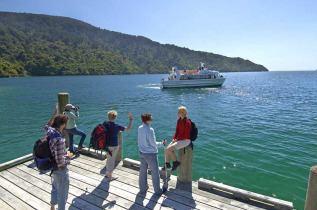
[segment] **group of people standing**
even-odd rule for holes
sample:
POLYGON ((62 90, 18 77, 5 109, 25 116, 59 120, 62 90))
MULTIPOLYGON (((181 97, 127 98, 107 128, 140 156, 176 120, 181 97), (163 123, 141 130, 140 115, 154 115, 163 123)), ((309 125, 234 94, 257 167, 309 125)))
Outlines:
MULTIPOLYGON (((78 148, 81 149, 85 147, 84 142, 87 135, 77 128, 75 121, 79 116, 79 112, 77 108, 70 104, 65 105, 65 111, 62 115, 57 112, 58 107, 56 103, 55 113, 44 128, 48 136, 55 135, 49 142, 50 149, 54 155, 57 167, 52 174, 51 209, 55 209, 55 205, 58 205, 58 209, 65 209, 68 196, 69 184, 69 176, 67 167, 70 163, 71 158, 76 151, 74 147, 74 135, 80 135, 81 137, 78 148), (67 131, 70 141, 69 149, 71 153, 67 153, 65 139, 62 134, 63 129, 67 131), (75 109, 75 114, 70 111, 75 109)), ((150 113, 141 114, 142 125, 138 129, 138 141, 140 164, 140 168, 139 183, 140 193, 146 193, 149 187, 147 181, 147 168, 151 170, 153 188, 155 194, 160 195, 168 189, 160 188, 160 183, 158 155, 158 147, 162 147, 166 146, 166 140, 156 141, 155 131, 151 126, 153 119, 150 113)), ((165 149, 165 163, 162 170, 166 170, 170 169, 174 172, 181 163, 177 159, 174 151, 185 147, 190 144, 190 135, 191 123, 187 116, 187 111, 186 107, 182 106, 178 108, 179 119, 177 120, 176 131, 170 144, 165 149), (170 159, 173 159, 173 165, 170 164, 170 159)), ((128 114, 129 122, 128 127, 115 123, 117 116, 117 112, 113 110, 108 112, 108 120, 103 123, 108 130, 109 150, 107 153, 106 170, 106 176, 109 182, 118 178, 118 176, 113 174, 117 154, 119 150, 119 146, 118 135, 120 131, 127 131, 131 130, 132 126, 133 117, 131 113, 128 114)))

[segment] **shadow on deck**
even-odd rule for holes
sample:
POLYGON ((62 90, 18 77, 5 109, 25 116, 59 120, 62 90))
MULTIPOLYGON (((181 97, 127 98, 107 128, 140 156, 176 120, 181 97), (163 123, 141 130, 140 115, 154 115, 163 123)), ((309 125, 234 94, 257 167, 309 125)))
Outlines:
MULTIPOLYGON (((135 166, 127 167, 123 166, 123 162, 119 163, 114 171, 119 177, 118 179, 109 183, 105 177, 106 161, 92 156, 80 154, 73 158, 69 167, 70 182, 67 209, 153 209, 255 209, 272 209, 274 207, 251 201, 246 202, 235 198, 230 194, 215 190, 211 192, 198 189, 198 183, 193 181, 191 185, 184 185, 178 182, 176 176, 171 176, 169 182, 169 188, 167 192, 161 196, 155 195, 152 185, 151 176, 148 176, 149 189, 146 194, 140 194, 138 186, 139 168, 135 166)), ((51 178, 48 173, 40 174, 29 156, 26 162, 21 161, 6 168, 0 172, 0 207, 6 209, 50 209, 51 178)))

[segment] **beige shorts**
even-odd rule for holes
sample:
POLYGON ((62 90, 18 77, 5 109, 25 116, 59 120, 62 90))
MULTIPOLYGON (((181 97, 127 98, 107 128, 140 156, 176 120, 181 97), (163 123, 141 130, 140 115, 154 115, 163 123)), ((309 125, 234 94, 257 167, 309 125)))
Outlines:
POLYGON ((191 143, 191 140, 188 139, 182 140, 176 142, 170 145, 173 146, 178 150, 183 148, 187 146, 191 143))
POLYGON ((109 146, 108 149, 112 152, 112 156, 107 152, 106 168, 106 172, 109 173, 109 172, 112 173, 115 167, 115 163, 117 155, 119 150, 119 146, 109 146))

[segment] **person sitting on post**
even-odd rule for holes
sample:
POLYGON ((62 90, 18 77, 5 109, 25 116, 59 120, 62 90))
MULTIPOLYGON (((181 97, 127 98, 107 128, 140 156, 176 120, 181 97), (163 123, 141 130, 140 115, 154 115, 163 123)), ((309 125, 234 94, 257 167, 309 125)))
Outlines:
POLYGON ((172 171, 175 171, 177 168, 181 163, 177 160, 176 155, 174 151, 177 150, 184 148, 190 144, 191 142, 190 137, 191 123, 189 119, 188 121, 187 115, 187 111, 186 107, 182 106, 178 108, 178 113, 179 119, 177 120, 177 124, 175 133, 171 143, 166 147, 165 152, 166 158, 166 162, 162 170, 170 169, 171 167, 170 162, 170 158, 172 158, 173 162, 172 171))

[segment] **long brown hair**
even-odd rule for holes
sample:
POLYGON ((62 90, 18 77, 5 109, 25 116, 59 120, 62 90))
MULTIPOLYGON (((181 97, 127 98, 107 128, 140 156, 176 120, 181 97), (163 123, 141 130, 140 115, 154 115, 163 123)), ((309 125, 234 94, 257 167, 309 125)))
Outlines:
POLYGON ((66 124, 68 120, 68 116, 63 114, 59 114, 59 115, 55 117, 53 122, 52 127, 54 127, 56 129, 60 128, 64 123, 66 124))

